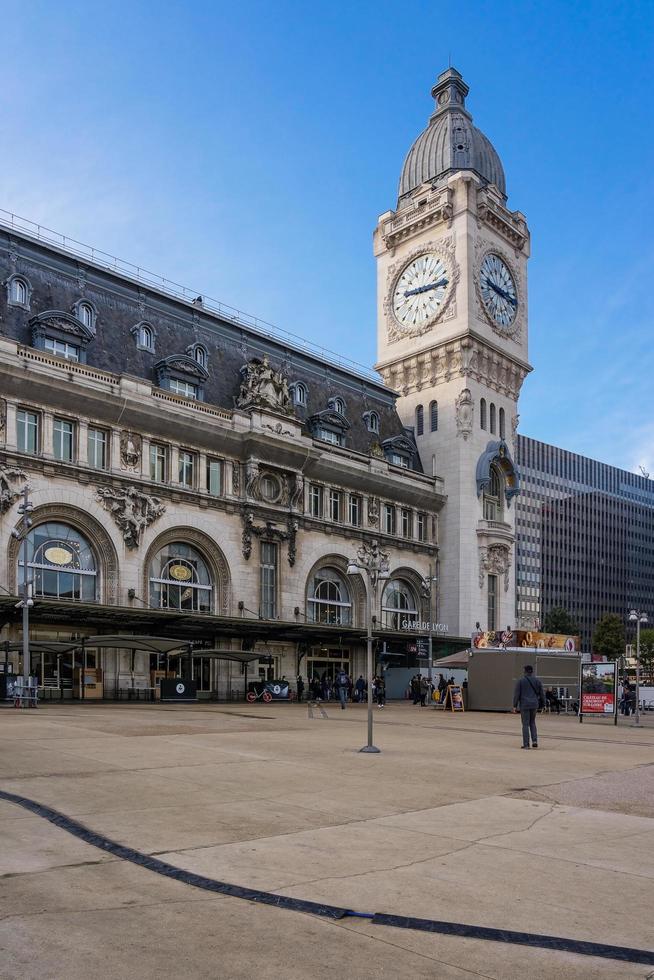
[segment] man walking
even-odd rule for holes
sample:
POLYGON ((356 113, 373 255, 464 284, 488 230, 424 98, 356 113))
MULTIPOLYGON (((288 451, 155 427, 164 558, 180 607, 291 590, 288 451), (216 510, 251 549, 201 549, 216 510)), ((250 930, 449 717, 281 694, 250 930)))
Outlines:
POLYGON ((344 670, 340 670, 337 676, 336 681, 341 707, 344 711, 346 705, 346 701, 349 690, 349 678, 347 674, 344 670))
POLYGON ((543 686, 541 680, 533 674, 533 667, 529 665, 524 665, 524 676, 516 682, 513 697, 513 710, 515 714, 520 709, 522 727, 523 749, 530 749, 529 739, 531 734, 531 741, 534 748, 538 748, 538 739, 536 723, 536 714, 538 709, 544 707, 545 701, 543 686))

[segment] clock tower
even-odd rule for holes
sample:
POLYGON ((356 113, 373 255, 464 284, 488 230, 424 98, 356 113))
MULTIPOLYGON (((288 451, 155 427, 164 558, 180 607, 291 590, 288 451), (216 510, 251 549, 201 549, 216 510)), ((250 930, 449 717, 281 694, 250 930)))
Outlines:
POLYGON ((439 525, 439 621, 448 624, 451 635, 467 636, 478 622, 483 629, 504 629, 515 621, 515 585, 514 562, 515 516, 512 502, 520 487, 513 459, 520 387, 529 370, 527 338, 527 267, 529 235, 524 215, 508 208, 503 167, 490 141, 474 126, 465 101, 469 90, 460 73, 451 67, 440 75, 431 93, 436 102, 427 126, 411 147, 402 168, 396 209, 382 214, 373 237, 378 274, 378 369, 387 384, 399 392, 398 409, 405 425, 413 428, 424 469, 444 478, 447 497, 439 525))

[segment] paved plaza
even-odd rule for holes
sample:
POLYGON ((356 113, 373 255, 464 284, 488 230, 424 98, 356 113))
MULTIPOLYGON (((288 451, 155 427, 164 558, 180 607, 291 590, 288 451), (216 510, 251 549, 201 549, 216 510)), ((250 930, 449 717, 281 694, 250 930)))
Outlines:
MULTIPOLYGON (((654 728, 646 717, 643 729, 540 715, 541 749, 520 752, 519 718, 503 714, 449 715, 399 702, 376 713, 375 741, 383 751, 377 757, 356 752, 365 739, 365 709, 330 705, 310 717, 305 705, 51 705, 32 711, 0 710, 0 788, 52 807, 111 839, 211 878, 349 908, 496 927, 646 949, 654 949, 654 728)), ((350 918, 334 921, 208 893, 106 854, 17 805, 2 801, 0 975, 4 978, 258 978, 507 978, 648 977, 654 967, 478 940, 420 933, 350 918)))

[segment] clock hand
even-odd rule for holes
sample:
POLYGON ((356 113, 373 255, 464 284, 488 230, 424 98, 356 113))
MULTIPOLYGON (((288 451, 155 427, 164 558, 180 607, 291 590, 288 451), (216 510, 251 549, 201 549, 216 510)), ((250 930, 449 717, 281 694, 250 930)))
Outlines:
POLYGON ((486 284, 505 300, 515 307, 517 303, 516 299, 514 298, 508 293, 503 289, 495 284, 491 280, 487 279, 486 284))
POLYGON ((448 285, 449 280, 444 277, 437 281, 437 282, 421 286, 404 292, 404 296, 407 297, 414 295, 420 294, 429 290, 448 285))

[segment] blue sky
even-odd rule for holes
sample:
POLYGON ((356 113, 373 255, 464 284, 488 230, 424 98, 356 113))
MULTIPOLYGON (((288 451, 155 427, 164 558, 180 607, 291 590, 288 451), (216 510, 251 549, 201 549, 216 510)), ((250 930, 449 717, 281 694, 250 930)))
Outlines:
POLYGON ((521 432, 634 470, 643 463, 654 476, 654 419, 652 325, 654 314, 654 125, 652 105, 653 3, 465 2, 274 2, 70 3, 26 2, 6 5, 0 87, 3 104, 0 206, 104 249, 369 365, 375 358, 375 272, 370 238, 379 214, 395 205, 397 181, 404 156, 431 113, 430 87, 450 58, 471 87, 467 105, 500 154, 506 171, 509 205, 527 215, 532 235, 530 270, 530 356, 535 369, 524 385, 521 407, 521 432))

